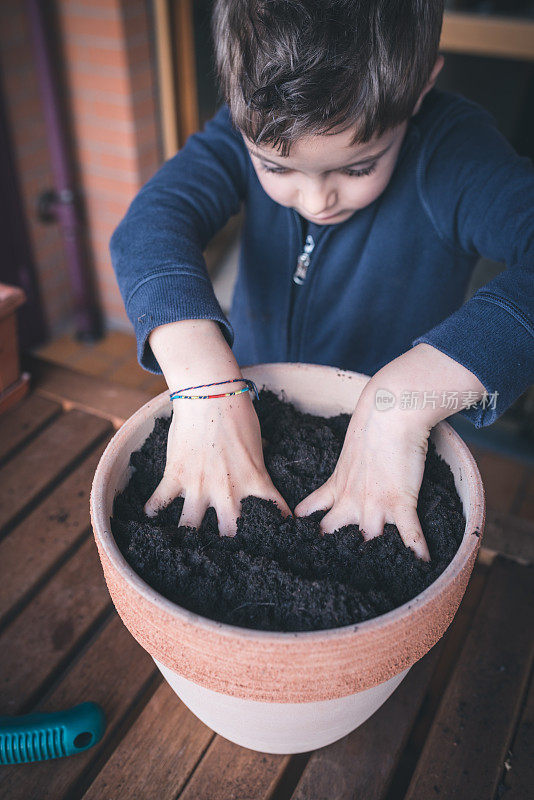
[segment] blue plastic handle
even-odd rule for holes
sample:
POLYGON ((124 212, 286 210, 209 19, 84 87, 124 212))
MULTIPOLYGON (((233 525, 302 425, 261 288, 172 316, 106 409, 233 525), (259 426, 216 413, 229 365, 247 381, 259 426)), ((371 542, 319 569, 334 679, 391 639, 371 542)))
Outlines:
POLYGON ((105 716, 101 707, 93 702, 85 702, 65 711, 49 713, 34 713, 18 717, 0 716, 0 765, 34 762, 67 756, 82 752, 93 746, 102 738, 105 728, 105 716))

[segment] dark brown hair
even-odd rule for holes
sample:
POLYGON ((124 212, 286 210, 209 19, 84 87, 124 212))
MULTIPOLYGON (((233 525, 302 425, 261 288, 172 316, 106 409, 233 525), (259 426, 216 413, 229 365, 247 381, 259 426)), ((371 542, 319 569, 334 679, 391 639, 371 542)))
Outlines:
POLYGON ((229 107, 233 124, 255 143, 278 146, 282 156, 288 156, 292 142, 303 136, 339 132, 355 125, 357 130, 351 144, 364 143, 408 119, 429 78, 437 57, 443 14, 443 0, 214 0, 211 25, 217 73, 223 98, 229 107))

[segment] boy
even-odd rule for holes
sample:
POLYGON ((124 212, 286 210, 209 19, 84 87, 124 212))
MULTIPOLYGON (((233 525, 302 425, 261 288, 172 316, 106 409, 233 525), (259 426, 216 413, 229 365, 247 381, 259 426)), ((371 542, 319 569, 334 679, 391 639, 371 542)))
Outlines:
MULTIPOLYGON (((406 546, 425 561, 430 557, 416 512, 431 427, 460 409, 477 427, 492 424, 534 379, 534 171, 529 160, 518 156, 497 130, 490 115, 464 98, 433 88, 444 61, 438 53, 443 0, 351 0, 215 0, 212 24, 218 73, 226 103, 141 190, 111 240, 111 254, 126 308, 137 334, 139 362, 152 373, 162 370, 171 390, 240 378, 239 364, 285 361, 328 364, 372 375, 357 402, 334 475, 293 509, 298 517, 324 508, 323 533, 357 522, 366 540, 382 534, 385 522, 395 524, 406 546), (201 254, 209 240, 244 201, 246 209, 238 277, 229 320, 221 313, 201 254), (507 268, 462 305, 469 279, 479 255, 506 262, 507 268)), ((235 533, 241 498, 250 495, 275 500, 284 515, 292 513, 265 471, 259 426, 248 391, 234 396, 207 400, 175 400, 164 477, 144 508, 151 515, 178 495, 185 496, 180 523, 198 527, 208 506, 216 508, 221 534, 235 533)), ((242 384, 226 383, 215 391, 231 391, 242 384)))

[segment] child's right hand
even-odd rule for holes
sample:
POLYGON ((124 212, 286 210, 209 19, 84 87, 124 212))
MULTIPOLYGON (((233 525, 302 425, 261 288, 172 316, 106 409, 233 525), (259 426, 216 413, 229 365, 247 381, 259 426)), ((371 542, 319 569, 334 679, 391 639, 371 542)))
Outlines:
MULTIPOLYGON (((216 511, 220 535, 234 535, 237 531, 237 518, 241 512, 241 500, 249 495, 275 500, 285 517, 292 512, 272 483, 264 464, 260 427, 250 394, 247 392, 229 397, 203 400, 177 399, 173 401, 173 415, 168 436, 166 465, 163 478, 145 506, 145 513, 151 516, 178 496, 185 496, 183 508, 179 524, 198 528, 208 507, 213 506, 216 511)), ((229 384, 221 389, 232 390, 238 384, 229 384)), ((220 387, 213 387, 210 391, 216 391, 220 387)))
MULTIPOLYGON (((145 513, 151 516, 178 496, 185 497, 179 524, 199 528, 208 507, 213 506, 216 511, 220 535, 234 535, 237 531, 237 518, 241 513, 241 500, 250 495, 275 501, 285 516, 291 514, 288 505, 274 486, 264 464, 260 426, 249 391, 231 396, 206 399, 175 399, 168 437, 166 464, 162 480, 145 505, 145 513)), ((166 378, 169 388, 193 395, 232 391, 244 387, 239 383, 229 383, 200 390, 185 390, 186 387, 241 377, 239 366, 216 321, 206 319, 179 320, 151 330, 149 342, 166 378)))

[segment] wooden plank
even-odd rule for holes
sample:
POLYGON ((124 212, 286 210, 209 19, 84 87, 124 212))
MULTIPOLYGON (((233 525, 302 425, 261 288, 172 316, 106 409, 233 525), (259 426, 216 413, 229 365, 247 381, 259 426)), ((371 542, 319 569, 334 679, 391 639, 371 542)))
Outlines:
POLYGON ((183 792, 177 796, 182 800, 228 800, 234 798, 241 800, 266 800, 271 797, 291 759, 289 755, 275 755, 253 751, 239 746, 220 736, 216 736, 212 742, 183 792))
POLYGON ((17 381, 19 377, 19 360, 17 326, 17 321, 14 313, 3 314, 3 309, 0 313, 0 399, 4 396, 17 381))
POLYGON ((76 371, 84 374, 102 378, 106 377, 112 365, 108 356, 100 353, 96 347, 91 348, 87 347, 80 352, 75 364, 71 367, 76 371))
POLYGON ((81 374, 72 369, 45 362, 38 359, 27 357, 26 360, 35 378, 35 391, 40 395, 61 403, 64 408, 77 408, 89 413, 108 419, 117 429, 129 417, 150 399, 152 395, 144 391, 121 386, 108 380, 81 374))
POLYGON ((25 397, 29 393, 30 379, 30 374, 24 371, 17 380, 8 386, 5 390, 0 393, 0 415, 2 415, 18 405, 25 397))
POLYGON ((150 377, 145 379, 145 381, 141 384, 141 388, 152 396, 156 396, 162 392, 168 391, 167 381, 161 376, 153 375, 150 377))
POLYGON ((43 359, 57 363, 72 366, 85 346, 82 342, 77 341, 72 334, 64 334, 32 350, 32 352, 36 358, 43 359))
MULTIPOLYGON (((141 386, 151 375, 139 365, 136 354, 134 352, 128 359, 118 366, 113 369, 113 381, 117 384, 139 391, 141 386)), ((157 377, 153 375, 151 377, 157 377)))
POLYGON ((487 549, 483 546, 481 546, 478 552, 477 559, 477 565, 482 565, 489 568, 492 564, 496 556, 499 555, 495 551, 487 549))
MULTIPOLYGON (((212 730, 203 724, 179 699, 167 683, 163 683, 151 699, 135 724, 121 742, 103 769, 83 796, 84 800, 100 800, 105 797, 121 800, 156 797, 160 800, 174 800, 183 787, 190 774, 215 735, 212 730), (146 758, 138 758, 143 751, 151 755, 146 758)), ((212 797, 205 794, 198 797, 212 797)))
POLYGON ((448 11, 444 15, 443 27, 440 44, 440 49, 445 51, 529 60, 534 60, 534 22, 528 19, 499 17, 448 11))
POLYGON ((154 28, 154 34, 158 73, 159 112, 160 118, 164 161, 175 155, 179 147, 178 135, 176 99, 174 76, 173 51, 171 39, 171 25, 169 0, 154 0, 153 4, 154 28))
POLYGON ((93 353, 106 358, 108 366, 112 366, 116 363, 124 361, 127 357, 136 352, 136 340, 134 334, 116 330, 106 332, 105 336, 93 343, 78 342, 70 335, 66 335, 56 338, 51 342, 37 348, 32 351, 38 359, 77 369, 79 365, 79 360, 87 353, 93 353))
POLYGON ((0 528, 7 527, 44 492, 50 488, 60 475, 110 430, 110 425, 106 420, 75 410, 63 414, 49 425, 0 469, 0 528))
POLYGON ((54 577, 37 595, 28 607, 8 626, 0 637, 0 650, 1 654, 0 707, 3 714, 20 713, 30 705, 56 670, 74 653, 81 640, 88 634, 91 628, 107 611, 111 612, 111 604, 94 541, 89 539, 63 566, 54 577))
POLYGON ((532 616, 525 611, 531 609, 534 601, 533 569, 497 556, 491 567, 486 588, 461 655, 436 715, 406 795, 406 800, 426 799, 430 797, 489 798, 494 796, 520 707, 533 657, 534 627, 532 616))
POLYGON ((0 563, 2 567, 2 579, 0 583, 0 621, 12 615, 15 608, 20 607, 22 600, 49 576, 54 567, 83 537, 88 537, 90 528, 89 497, 93 477, 102 452, 108 440, 102 443, 30 514, 0 542, 0 563))
POLYGON ((534 784, 534 738, 532 734, 534 729, 534 682, 531 675, 530 687, 526 699, 512 747, 505 761, 501 783, 503 790, 502 796, 512 798, 516 800, 531 800, 534 784))
POLYGON ((527 485, 525 495, 518 510, 518 515, 526 519, 534 521, 534 475, 532 475, 527 485))
POLYGON ((370 800, 382 798, 385 794, 416 717, 419 712, 443 645, 441 640, 429 652, 426 656, 414 665, 404 680, 383 706, 362 725, 350 734, 342 739, 313 753, 300 779, 291 800, 352 800, 355 796, 370 800))
POLYGON ((133 334, 122 331, 114 330, 116 331, 108 331, 105 336, 93 345, 90 345, 100 354, 107 357, 111 363, 121 362, 131 355, 136 353, 136 339, 133 334))
POLYGON ((482 479, 486 495, 487 512, 506 513, 512 512, 516 497, 522 486, 525 470, 529 468, 522 462, 485 450, 476 460, 482 479))
POLYGON ((0 461, 4 461, 12 452, 42 428, 61 412, 61 406, 47 399, 31 394, 14 408, 8 411, 0 417, 0 461))
POLYGON ((505 514, 489 513, 487 519, 483 536, 483 545, 486 550, 498 553, 526 564, 534 562, 534 522, 517 516, 505 514))
POLYGON ((175 81, 178 103, 177 111, 178 141, 179 148, 184 145, 188 137, 199 129, 199 116, 194 35, 192 0, 173 0, 171 7, 174 25, 171 35, 173 42, 173 51, 175 58, 175 81))
MULTIPOLYGON (((106 732, 100 743, 85 752, 63 759, 6 767, 0 769, 0 796, 12 800, 27 800, 34 798, 41 800, 60 800, 66 797, 80 797, 83 791, 79 784, 87 785, 116 744, 124 728, 133 722, 146 699, 147 692, 150 697, 158 674, 151 657, 137 644, 116 614, 110 620, 91 642, 87 649, 68 671, 57 686, 36 709, 40 711, 55 711, 68 708, 89 700, 99 703, 104 710, 106 718, 106 732)), ((151 753, 142 746, 134 755, 137 761, 135 768, 152 759, 151 753)), ((101 795, 102 800, 111 800, 112 795, 105 792, 101 795)), ((124 779, 129 782, 134 776, 125 774, 124 779)), ((129 795, 140 799, 142 795, 129 795)))
POLYGON ((387 798, 404 797, 430 730, 437 710, 442 700, 446 687, 457 664, 471 626, 475 611, 479 604, 486 584, 489 569, 478 558, 466 591, 454 620, 443 638, 443 645, 438 663, 430 682, 425 698, 400 759, 391 783, 387 791, 387 798))
MULTIPOLYGON (((402 756, 406 759, 405 749, 409 737, 411 741, 410 750, 420 750, 419 738, 425 736, 462 645, 472 616, 483 590, 486 572, 477 565, 453 622, 442 639, 413 667, 398 688, 380 709, 359 728, 343 739, 312 754, 295 790, 292 800, 319 800, 323 798, 342 800, 359 796, 368 800, 385 797, 402 756)), ((394 796, 403 796, 402 788, 397 787, 394 796)), ((410 767, 402 764, 403 774, 410 767)))

